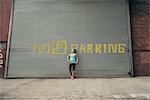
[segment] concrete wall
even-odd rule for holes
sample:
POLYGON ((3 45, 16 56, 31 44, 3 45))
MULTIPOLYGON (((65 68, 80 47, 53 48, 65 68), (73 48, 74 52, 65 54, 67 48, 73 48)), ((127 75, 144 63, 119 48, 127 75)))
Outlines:
MULTIPOLYGON (((131 20, 132 35, 133 47, 133 54, 135 71, 136 75, 150 75, 150 38, 150 31, 149 27, 150 23, 150 13, 149 15, 150 9, 150 1, 148 0, 130 0, 130 4, 131 20)), ((10 14, 11 2, 13 0, 0 0, 0 77, 3 77, 4 71, 4 67, 6 50, 7 40, 9 25, 10 14)))

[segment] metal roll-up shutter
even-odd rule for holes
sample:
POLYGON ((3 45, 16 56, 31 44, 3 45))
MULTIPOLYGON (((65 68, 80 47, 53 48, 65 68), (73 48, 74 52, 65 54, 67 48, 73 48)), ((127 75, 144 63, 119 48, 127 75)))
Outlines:
POLYGON ((76 48, 79 56, 79 63, 76 67, 77 75, 79 77, 113 77, 128 76, 128 74, 132 69, 131 45, 130 40, 128 3, 127 0, 14 0, 12 16, 12 27, 10 35, 9 52, 8 56, 6 77, 68 77, 68 65, 66 62, 66 57, 70 52, 71 47, 76 48))

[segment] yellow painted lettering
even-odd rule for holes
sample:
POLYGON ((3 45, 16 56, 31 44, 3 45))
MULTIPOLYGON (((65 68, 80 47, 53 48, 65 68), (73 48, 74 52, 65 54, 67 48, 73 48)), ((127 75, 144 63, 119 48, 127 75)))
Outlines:
POLYGON ((43 44, 42 46, 41 44, 41 49, 42 53, 49 53, 50 54, 51 53, 50 48, 50 44, 43 44))
POLYGON ((80 53, 85 53, 86 51, 86 46, 84 44, 80 44, 80 53))
POLYGON ((102 51, 101 52, 102 48, 102 44, 96 44, 95 47, 95 52, 97 53, 101 53, 102 51))
POLYGON ((78 49, 78 44, 71 44, 71 50, 74 49, 78 49))
POLYGON ((117 44, 108 44, 108 53, 117 53, 117 44))
POLYGON ((107 44, 103 44, 103 49, 104 53, 107 53, 107 44))
POLYGON ((118 53, 125 53, 125 50, 126 44, 118 44, 118 53))
POLYGON ((41 46, 37 44, 34 44, 33 47, 33 52, 37 53, 41 53, 41 46))
POLYGON ((87 44, 87 53, 93 53, 93 44, 87 44))

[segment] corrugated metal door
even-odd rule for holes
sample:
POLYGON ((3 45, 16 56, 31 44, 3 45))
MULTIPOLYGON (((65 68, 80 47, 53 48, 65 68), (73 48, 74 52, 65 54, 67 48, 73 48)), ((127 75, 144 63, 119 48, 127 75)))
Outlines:
POLYGON ((105 77, 124 76, 128 76, 128 73, 132 67, 132 59, 130 59, 131 52, 130 47, 131 45, 130 40, 130 36, 128 26, 128 4, 126 0, 15 0, 14 4, 13 19, 9 53, 8 66, 6 77, 68 77, 68 65, 66 62, 66 57, 70 52, 71 47, 77 48, 77 51, 79 55, 79 63, 76 68, 77 72, 77 76, 82 77, 105 77))

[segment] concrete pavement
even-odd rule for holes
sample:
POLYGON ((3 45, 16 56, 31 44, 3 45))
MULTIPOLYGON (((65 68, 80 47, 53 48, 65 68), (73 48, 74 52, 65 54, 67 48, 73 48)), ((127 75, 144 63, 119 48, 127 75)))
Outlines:
POLYGON ((136 77, 134 78, 79 78, 74 80, 66 79, 0 79, 0 100, 123 100, 150 100, 150 77, 136 77))

